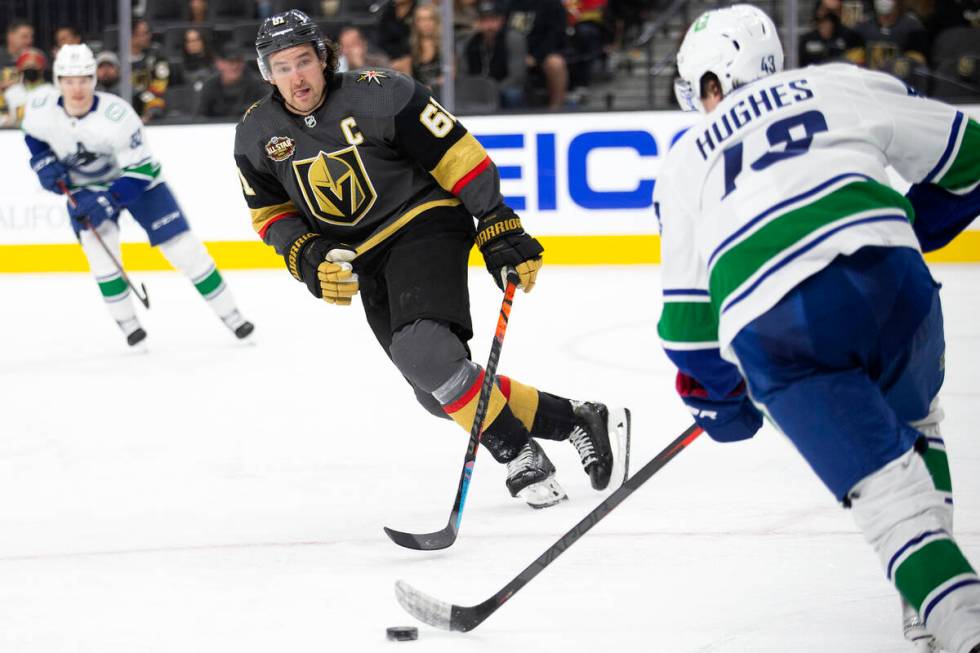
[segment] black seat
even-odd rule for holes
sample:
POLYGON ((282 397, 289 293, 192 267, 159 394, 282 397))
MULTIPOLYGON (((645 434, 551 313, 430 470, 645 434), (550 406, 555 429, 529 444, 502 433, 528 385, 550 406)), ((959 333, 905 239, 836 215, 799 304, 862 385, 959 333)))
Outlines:
POLYGON ((190 117, 196 115, 198 96, 198 92, 190 85, 176 85, 168 87, 165 93, 165 99, 168 117, 190 117))
POLYGON ((462 75, 456 78, 455 87, 456 99, 456 109, 457 113, 474 114, 488 114, 497 111, 500 106, 499 86, 495 80, 485 77, 462 75))

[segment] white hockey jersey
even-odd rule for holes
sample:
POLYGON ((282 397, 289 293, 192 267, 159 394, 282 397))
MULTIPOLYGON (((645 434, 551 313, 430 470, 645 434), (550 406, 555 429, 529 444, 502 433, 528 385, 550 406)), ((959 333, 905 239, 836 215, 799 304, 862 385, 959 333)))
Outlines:
POLYGON ((841 254, 848 254, 868 245, 920 248, 911 224, 915 211, 903 195, 890 187, 885 168, 890 164, 909 182, 930 182, 960 194, 975 188, 980 158, 980 127, 953 107, 917 96, 897 79, 844 64, 835 64, 788 71, 759 80, 733 92, 680 139, 666 157, 653 197, 662 236, 664 307, 657 332, 671 357, 689 359, 700 350, 713 350, 731 363, 736 361, 728 345, 741 328, 776 304, 785 294, 841 254))
POLYGON ((94 106, 88 114, 78 118, 67 115, 62 106, 60 93, 52 87, 50 92, 34 93, 30 96, 21 128, 29 137, 48 144, 61 162, 68 168, 71 188, 87 187, 104 190, 116 179, 127 176, 139 181, 148 182, 147 189, 162 183, 159 165, 153 158, 146 141, 142 123, 132 107, 119 97, 105 92, 96 92, 94 106))

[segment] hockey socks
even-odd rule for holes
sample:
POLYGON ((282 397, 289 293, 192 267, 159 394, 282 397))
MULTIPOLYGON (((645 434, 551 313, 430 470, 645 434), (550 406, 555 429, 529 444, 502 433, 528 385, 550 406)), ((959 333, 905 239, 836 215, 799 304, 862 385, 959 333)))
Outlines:
POLYGON ((848 494, 855 521, 882 560, 887 576, 904 598, 919 614, 926 628, 946 650, 956 652, 969 650, 980 641, 980 579, 962 553, 949 529, 951 509, 943 492, 938 490, 923 455, 911 450, 861 481, 848 494))
MULTIPOLYGON (((507 401, 498 384, 493 385, 483 424, 481 441, 498 462, 505 463, 513 460, 528 441, 528 431, 508 406, 507 401)), ((485 376, 483 368, 471 362, 466 362, 449 381, 433 393, 443 406, 444 412, 467 432, 472 428, 480 392, 485 376)))
POLYGON ((161 251, 171 264, 187 276, 210 307, 215 313, 237 337, 242 338, 251 333, 251 324, 243 318, 237 308, 233 295, 225 283, 212 258, 202 243, 190 231, 185 231, 160 245, 161 251))
MULTIPOLYGON (((79 232, 79 240, 97 284, 111 316, 119 326, 131 346, 146 338, 137 318, 129 287, 123 278, 115 263, 101 246, 90 230, 86 229, 79 232)), ((118 260, 120 256, 120 240, 118 226, 113 221, 104 221, 98 228, 99 233, 108 248, 114 253, 118 260)))

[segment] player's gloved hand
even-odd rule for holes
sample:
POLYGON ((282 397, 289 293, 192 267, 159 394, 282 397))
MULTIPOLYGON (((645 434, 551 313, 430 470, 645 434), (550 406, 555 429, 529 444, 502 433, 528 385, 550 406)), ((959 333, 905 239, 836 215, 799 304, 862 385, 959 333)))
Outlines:
POLYGON ((60 162, 55 154, 49 148, 33 156, 30 161, 30 165, 37 175, 42 187, 47 190, 56 193, 62 193, 59 182, 64 183, 66 186, 68 182, 68 172, 66 167, 60 162))
POLYGON ((82 189, 73 193, 75 204, 69 201, 68 206, 69 214, 72 219, 79 222, 84 229, 89 225, 96 228, 107 219, 114 219, 118 214, 121 207, 112 194, 106 191, 94 191, 87 189, 82 189))
POLYGON ((352 298, 359 290, 359 283, 357 274, 353 272, 351 263, 357 254, 352 250, 344 247, 335 247, 327 252, 325 261, 319 265, 317 272, 322 291, 322 297, 327 303, 342 305, 350 305, 352 298))
POLYGON ((707 390, 695 379, 679 371, 676 380, 676 389, 694 417, 696 423, 714 440, 720 442, 733 442, 752 438, 762 424, 762 416, 749 399, 744 381, 734 390, 723 398, 711 398, 707 390))
POLYGON ((287 263, 293 276, 305 283, 311 294, 332 304, 351 305, 351 299, 359 290, 357 275, 353 272, 351 263, 355 255, 353 248, 321 237, 314 234, 306 234, 296 241, 291 252, 287 258, 287 263))
POLYGON ((531 291, 535 283, 537 274, 542 264, 543 248, 538 241, 524 231, 519 218, 508 206, 501 205, 498 209, 479 219, 476 237, 476 242, 482 253, 488 270, 500 288, 504 289, 507 267, 514 268, 520 277, 520 285, 526 293, 531 291))

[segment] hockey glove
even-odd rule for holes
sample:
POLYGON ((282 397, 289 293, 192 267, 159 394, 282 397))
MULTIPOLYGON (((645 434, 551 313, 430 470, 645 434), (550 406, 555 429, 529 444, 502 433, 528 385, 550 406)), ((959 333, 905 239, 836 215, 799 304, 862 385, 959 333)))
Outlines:
POLYGON ((68 181, 68 175, 67 168, 60 162, 55 154, 49 149, 41 152, 35 155, 31 158, 30 163, 32 168, 38 176, 41 186, 48 191, 60 194, 61 192, 59 182, 67 185, 68 181))
POLYGON ((519 217, 508 207, 502 204, 499 209, 479 219, 476 242, 482 253, 488 270, 500 288, 504 288, 507 268, 515 268, 520 278, 520 285, 526 293, 531 291, 535 283, 537 274, 542 264, 543 249, 539 242, 524 231, 519 217))
POLYGON ((68 209, 71 218, 80 223, 81 228, 86 228, 89 224, 96 229, 103 221, 117 217, 120 209, 120 205, 110 192, 102 191, 94 191, 86 189, 82 189, 72 194, 75 201, 74 207, 71 201, 68 202, 68 209))
POLYGON ((359 290, 357 275, 353 273, 351 263, 355 254, 352 248, 323 238, 315 234, 307 233, 296 240, 287 256, 287 265, 292 275, 297 279, 305 283, 311 294, 332 304, 351 305, 351 299, 359 290))
POLYGON ((720 442, 733 442, 752 438, 762 424, 762 416, 749 399, 744 381, 728 395, 723 398, 710 398, 708 391, 695 379, 679 371, 676 380, 676 389, 694 417, 697 424, 714 440, 720 442))

